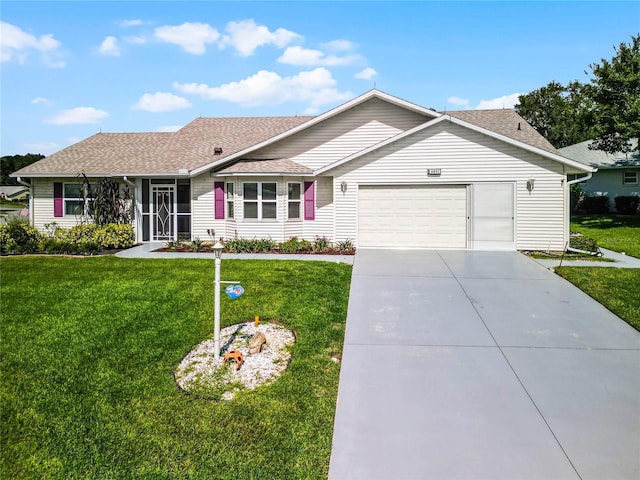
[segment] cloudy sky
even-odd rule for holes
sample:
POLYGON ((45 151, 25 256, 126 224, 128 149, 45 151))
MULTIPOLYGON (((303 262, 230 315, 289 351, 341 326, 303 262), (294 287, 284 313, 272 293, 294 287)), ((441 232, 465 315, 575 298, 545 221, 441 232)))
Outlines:
POLYGON ((199 116, 244 116, 305 115, 321 113, 375 87, 403 99, 439 110, 513 107, 518 96, 556 80, 564 83, 574 79, 587 81, 588 64, 613 56, 613 46, 628 41, 640 28, 640 2, 356 2, 304 1, 276 2, 66 1, 3 1, 0 16, 1 120, 0 155, 35 153, 50 154, 98 132, 173 131, 199 116))

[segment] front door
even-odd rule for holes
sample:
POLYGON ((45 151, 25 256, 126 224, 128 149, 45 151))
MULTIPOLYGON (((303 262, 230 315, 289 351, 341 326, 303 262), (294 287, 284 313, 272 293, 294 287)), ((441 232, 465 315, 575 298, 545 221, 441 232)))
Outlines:
POLYGON ((511 250, 515 249, 514 212, 514 183, 477 183, 473 185, 472 194, 472 243, 474 249, 486 249, 511 250))
POLYGON ((153 240, 171 241, 175 239, 175 203, 174 199, 175 193, 175 185, 152 185, 152 197, 153 205, 152 216, 153 240))

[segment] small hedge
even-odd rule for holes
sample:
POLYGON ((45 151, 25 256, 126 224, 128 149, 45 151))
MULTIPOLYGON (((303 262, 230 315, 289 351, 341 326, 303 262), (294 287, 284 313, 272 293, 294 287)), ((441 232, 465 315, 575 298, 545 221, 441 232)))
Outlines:
POLYGON ((609 205, 610 201, 608 196, 600 195, 582 194, 578 200, 576 206, 576 212, 584 214, 603 214, 609 212, 609 205))
POLYGON ((58 254, 93 255, 105 250, 130 248, 135 243, 135 233, 132 225, 120 224, 110 224, 103 226, 91 224, 74 226, 70 229, 59 228, 55 225, 47 225, 48 235, 44 235, 24 221, 17 221, 4 225, 0 225, 0 254, 20 254, 35 253, 58 254))
POLYGON ((630 215, 640 215, 640 196, 619 196, 614 199, 617 212, 621 214, 630 215))
POLYGON ((597 244, 597 240, 593 238, 584 236, 576 236, 570 238, 569 245, 572 248, 584 251, 591 252, 597 252, 599 249, 597 244))
MULTIPOLYGON (((224 240, 224 247, 226 252, 231 253, 282 253, 293 254, 297 253, 310 254, 340 254, 351 255, 355 253, 355 248, 350 239, 333 244, 325 237, 318 237, 313 241, 292 237, 286 241, 278 243, 270 239, 250 239, 240 238, 224 240)), ((169 251, 187 251, 212 252, 213 242, 202 242, 197 239, 189 243, 187 242, 167 242, 165 249, 169 251)))

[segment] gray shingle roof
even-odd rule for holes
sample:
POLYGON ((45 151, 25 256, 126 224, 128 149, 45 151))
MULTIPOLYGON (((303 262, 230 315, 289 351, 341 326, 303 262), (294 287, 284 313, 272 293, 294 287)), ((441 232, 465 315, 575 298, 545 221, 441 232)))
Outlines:
POLYGON ((266 160, 241 160, 217 172, 221 174, 249 173, 256 174, 264 173, 271 174, 312 174, 313 170, 289 159, 268 159, 266 160))
MULTIPOLYGON (((637 153, 620 153, 610 154, 606 152, 597 150, 591 150, 588 148, 592 140, 586 141, 558 149, 561 154, 566 157, 590 166, 598 168, 611 168, 640 167, 640 157, 637 153)), ((637 139, 631 145, 637 145, 637 139)))
POLYGON ((236 153, 286 131, 313 118, 306 116, 294 117, 248 117, 198 118, 176 132, 168 133, 99 133, 49 156, 16 172, 15 175, 75 175, 83 172, 88 175, 127 175, 146 174, 157 175, 166 174, 175 175, 182 169, 191 170, 236 153), (214 155, 215 147, 222 147, 222 154, 214 155))
POLYGON ((559 154, 556 148, 541 135, 519 115, 514 110, 508 109, 497 109, 495 110, 474 110, 452 111, 442 112, 447 115, 464 121, 509 138, 541 149, 552 153, 559 154))

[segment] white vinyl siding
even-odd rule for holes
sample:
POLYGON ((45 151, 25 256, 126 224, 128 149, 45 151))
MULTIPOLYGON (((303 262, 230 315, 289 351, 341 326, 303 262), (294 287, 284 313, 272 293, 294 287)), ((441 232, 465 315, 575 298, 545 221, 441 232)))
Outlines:
POLYGON ((462 127, 446 123, 442 123, 349 162, 327 173, 335 176, 334 193, 342 201, 336 202, 335 223, 335 240, 351 239, 357 241, 357 193, 359 184, 431 184, 468 185, 481 182, 515 182, 515 225, 517 249, 548 249, 561 250, 564 246, 564 176, 561 164, 462 127), (440 177, 428 177, 427 168, 441 169, 440 177), (526 188, 526 180, 535 178, 535 189, 530 193, 526 188), (339 183, 343 180, 347 182, 347 190, 342 194, 339 183))
POLYGON ((360 247, 403 247, 440 248, 467 248, 467 205, 466 186, 433 185, 369 186, 364 185, 359 187, 358 198, 358 243, 360 247))
POLYGON ((408 130, 429 120, 423 115, 387 103, 378 99, 372 99, 352 109, 281 141, 252 153, 252 158, 288 158, 313 169, 318 169, 399 133, 408 130))

